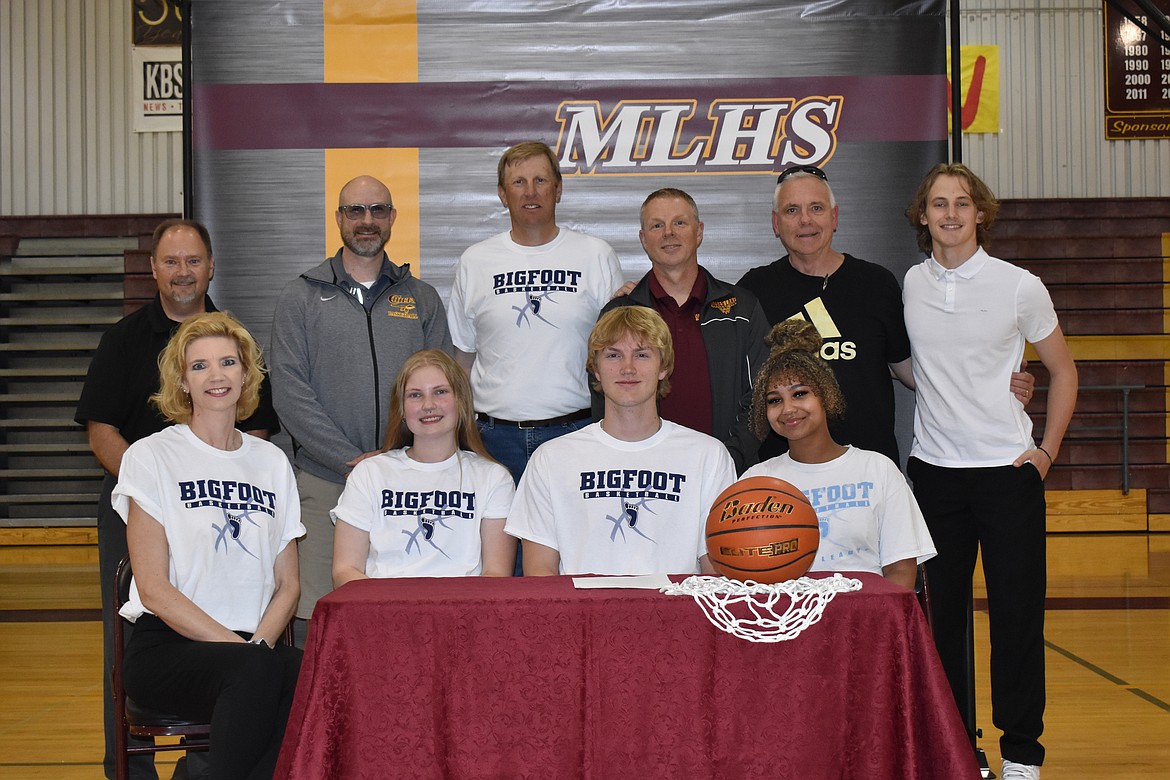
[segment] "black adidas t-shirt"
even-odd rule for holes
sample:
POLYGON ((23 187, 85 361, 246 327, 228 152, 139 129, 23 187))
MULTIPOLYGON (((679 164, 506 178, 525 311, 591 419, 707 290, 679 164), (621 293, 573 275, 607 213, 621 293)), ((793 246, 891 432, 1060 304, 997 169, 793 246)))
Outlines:
MULTIPOLYGON (((788 255, 770 264, 749 270, 738 283, 756 294, 771 325, 796 316, 813 322, 824 339, 821 355, 833 369, 846 401, 845 419, 829 424, 836 442, 880 452, 898 463, 898 452, 894 429, 894 395, 888 366, 910 358, 910 347, 903 316, 901 289, 890 270, 847 254, 841 267, 828 278, 804 275, 791 266, 788 255)), ((761 460, 785 452, 787 442, 773 432, 759 451, 761 460)))

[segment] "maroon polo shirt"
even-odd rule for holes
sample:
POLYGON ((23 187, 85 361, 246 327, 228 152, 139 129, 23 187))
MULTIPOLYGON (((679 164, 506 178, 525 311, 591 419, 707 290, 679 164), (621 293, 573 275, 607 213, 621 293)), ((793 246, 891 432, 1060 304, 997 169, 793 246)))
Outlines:
POLYGON ((652 271, 649 275, 649 286, 655 310, 662 316, 672 335, 675 358, 674 370, 670 378, 671 392, 660 401, 660 414, 663 418, 713 436, 712 401, 708 362, 699 322, 708 289, 705 275, 701 269, 687 299, 681 307, 663 288, 652 271))

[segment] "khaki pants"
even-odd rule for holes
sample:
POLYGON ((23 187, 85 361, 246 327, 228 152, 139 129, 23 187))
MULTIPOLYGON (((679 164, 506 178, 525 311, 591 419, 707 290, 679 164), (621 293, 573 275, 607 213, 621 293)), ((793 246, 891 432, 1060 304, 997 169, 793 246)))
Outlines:
POLYGON ((298 469, 296 477, 301 509, 301 520, 308 533, 299 543, 299 563, 301 592, 296 614, 296 618, 309 619, 318 599, 332 591, 332 565, 334 528, 328 513, 336 506, 344 485, 325 480, 298 469))

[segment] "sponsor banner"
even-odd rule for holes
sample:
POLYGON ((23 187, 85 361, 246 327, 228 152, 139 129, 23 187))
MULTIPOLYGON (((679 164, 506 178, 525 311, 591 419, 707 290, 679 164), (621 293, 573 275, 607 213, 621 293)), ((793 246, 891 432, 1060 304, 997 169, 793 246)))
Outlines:
POLYGON ((133 83, 133 131, 138 132, 181 132, 183 108, 183 82, 181 56, 181 47, 161 47, 154 46, 132 49, 133 83))
MULTIPOLYGON (((194 217, 208 221, 216 247, 217 274, 212 293, 265 339, 275 299, 283 284, 341 246, 335 220, 338 191, 354 175, 373 173, 390 187, 398 213, 387 251, 447 296, 457 259, 467 247, 510 226, 497 194, 496 163, 504 148, 524 140, 543 140, 556 151, 565 180, 558 224, 598 236, 615 246, 628 279, 640 278, 650 266, 638 238, 638 210, 647 193, 664 186, 681 187, 696 198, 705 229, 700 261, 717 277, 734 282, 747 270, 785 254, 771 227, 771 197, 778 171, 793 164, 817 164, 826 171, 842 213, 835 247, 891 268, 898 277, 920 258, 903 212, 922 174, 948 154, 945 4, 942 0, 818 0, 717 0, 685 4, 655 0, 630 3, 500 0, 413 2, 409 0, 286 0, 278 5, 202 0, 192 5, 194 217)), ((985 60, 982 91, 990 86, 985 60)))
POLYGON ((1106 139, 1111 140, 1165 139, 1170 137, 1170 112, 1160 115, 1138 114, 1111 114, 1106 117, 1106 139))
MULTIPOLYGON (((1170 139, 1170 37, 1135 0, 1109 0, 1104 7, 1105 67, 1105 139, 1113 140, 1170 139), (1126 11, 1130 19, 1117 6, 1126 11)), ((1153 6, 1161 12, 1163 19, 1170 13, 1170 0, 1151 0, 1153 6)))
MULTIPOLYGON (((1001 133, 1000 122, 999 75, 999 47, 994 45, 960 46, 961 72, 961 128, 964 133, 1001 133)), ((948 131, 951 127, 951 107, 948 102, 948 131)), ((950 57, 950 47, 947 51, 948 62, 950 57)), ((952 86, 948 78, 948 90, 952 86)))

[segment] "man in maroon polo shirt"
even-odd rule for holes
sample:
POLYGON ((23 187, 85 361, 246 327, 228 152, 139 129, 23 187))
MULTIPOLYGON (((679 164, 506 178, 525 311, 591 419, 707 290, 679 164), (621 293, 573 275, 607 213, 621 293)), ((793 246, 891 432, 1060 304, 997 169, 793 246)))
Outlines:
MULTIPOLYGON (((653 267, 627 294, 617 296, 606 305, 603 312, 619 306, 640 305, 656 309, 670 328, 676 355, 671 392, 659 402, 661 417, 714 436, 725 443, 739 472, 756 462, 760 442, 749 429, 747 416, 755 374, 769 354, 764 342, 769 323, 753 292, 717 279, 698 263, 697 252, 702 242, 703 228, 694 199, 681 189, 663 188, 651 193, 641 206, 639 237, 653 267)), ((599 396, 594 394, 594 418, 599 417, 599 396)))

